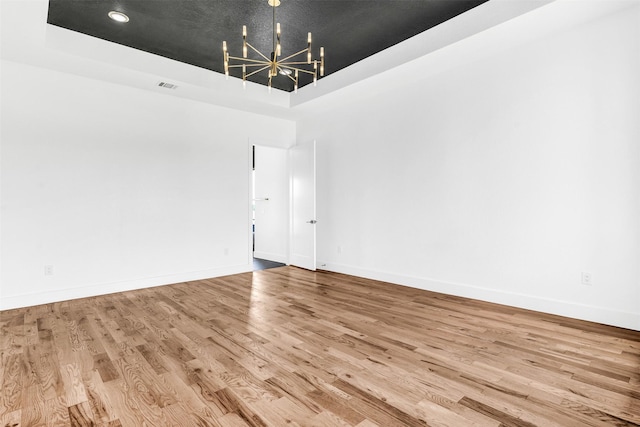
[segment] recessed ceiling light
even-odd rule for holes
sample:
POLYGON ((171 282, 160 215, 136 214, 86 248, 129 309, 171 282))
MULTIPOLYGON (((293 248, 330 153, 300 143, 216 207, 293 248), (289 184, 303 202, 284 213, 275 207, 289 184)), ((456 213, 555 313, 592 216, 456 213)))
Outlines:
POLYGON ((125 14, 121 12, 115 11, 109 11, 108 16, 113 20, 119 22, 127 22, 129 21, 129 17, 125 14))

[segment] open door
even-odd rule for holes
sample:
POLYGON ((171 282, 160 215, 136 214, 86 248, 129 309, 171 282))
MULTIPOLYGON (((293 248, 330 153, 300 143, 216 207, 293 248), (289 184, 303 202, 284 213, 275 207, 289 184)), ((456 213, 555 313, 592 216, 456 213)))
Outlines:
POLYGON ((291 184, 292 216, 291 239, 291 251, 290 264, 313 271, 316 269, 316 143, 313 141, 308 143, 302 143, 290 149, 291 167, 291 184))

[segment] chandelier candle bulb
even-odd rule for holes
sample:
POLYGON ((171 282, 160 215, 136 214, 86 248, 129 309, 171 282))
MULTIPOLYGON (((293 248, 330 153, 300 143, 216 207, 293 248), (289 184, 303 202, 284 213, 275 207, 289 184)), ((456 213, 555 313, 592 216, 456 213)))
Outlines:
POLYGON ((324 47, 321 47, 320 50, 321 63, 320 68, 320 75, 321 77, 324 76, 324 47))
POLYGON ((243 58, 247 58, 247 40, 246 42, 247 36, 247 30, 246 26, 243 26, 243 58))
POLYGON ((281 54, 281 34, 280 23, 277 23, 277 41, 276 56, 280 56, 281 54))
POLYGON ((224 64, 224 68, 225 76, 229 77, 229 70, 227 46, 226 41, 223 41, 223 46, 224 64))

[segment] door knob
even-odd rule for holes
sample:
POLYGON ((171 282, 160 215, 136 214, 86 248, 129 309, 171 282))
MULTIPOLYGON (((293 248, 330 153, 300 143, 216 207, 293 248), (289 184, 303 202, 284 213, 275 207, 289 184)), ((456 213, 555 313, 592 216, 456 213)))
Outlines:
POLYGON ((317 222, 316 220, 309 220, 311 221, 307 221, 307 223, 314 224, 318 223, 317 222))

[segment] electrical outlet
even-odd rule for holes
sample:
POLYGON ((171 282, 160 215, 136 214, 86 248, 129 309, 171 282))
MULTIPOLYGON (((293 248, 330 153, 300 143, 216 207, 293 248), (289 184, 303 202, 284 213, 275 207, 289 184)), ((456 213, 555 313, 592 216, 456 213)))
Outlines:
POLYGON ((338 245, 340 246, 337 246, 337 253, 341 254, 342 252, 342 246, 338 245))
POLYGON ((44 275, 47 276, 53 276, 54 274, 54 269, 53 265, 45 265, 44 268, 44 275))
POLYGON ((224 248, 224 255, 227 256, 229 255, 229 248, 224 248))
POLYGON ((588 286, 592 286, 593 284, 593 277, 591 273, 587 272, 582 272, 581 275, 581 283, 584 285, 588 286))

